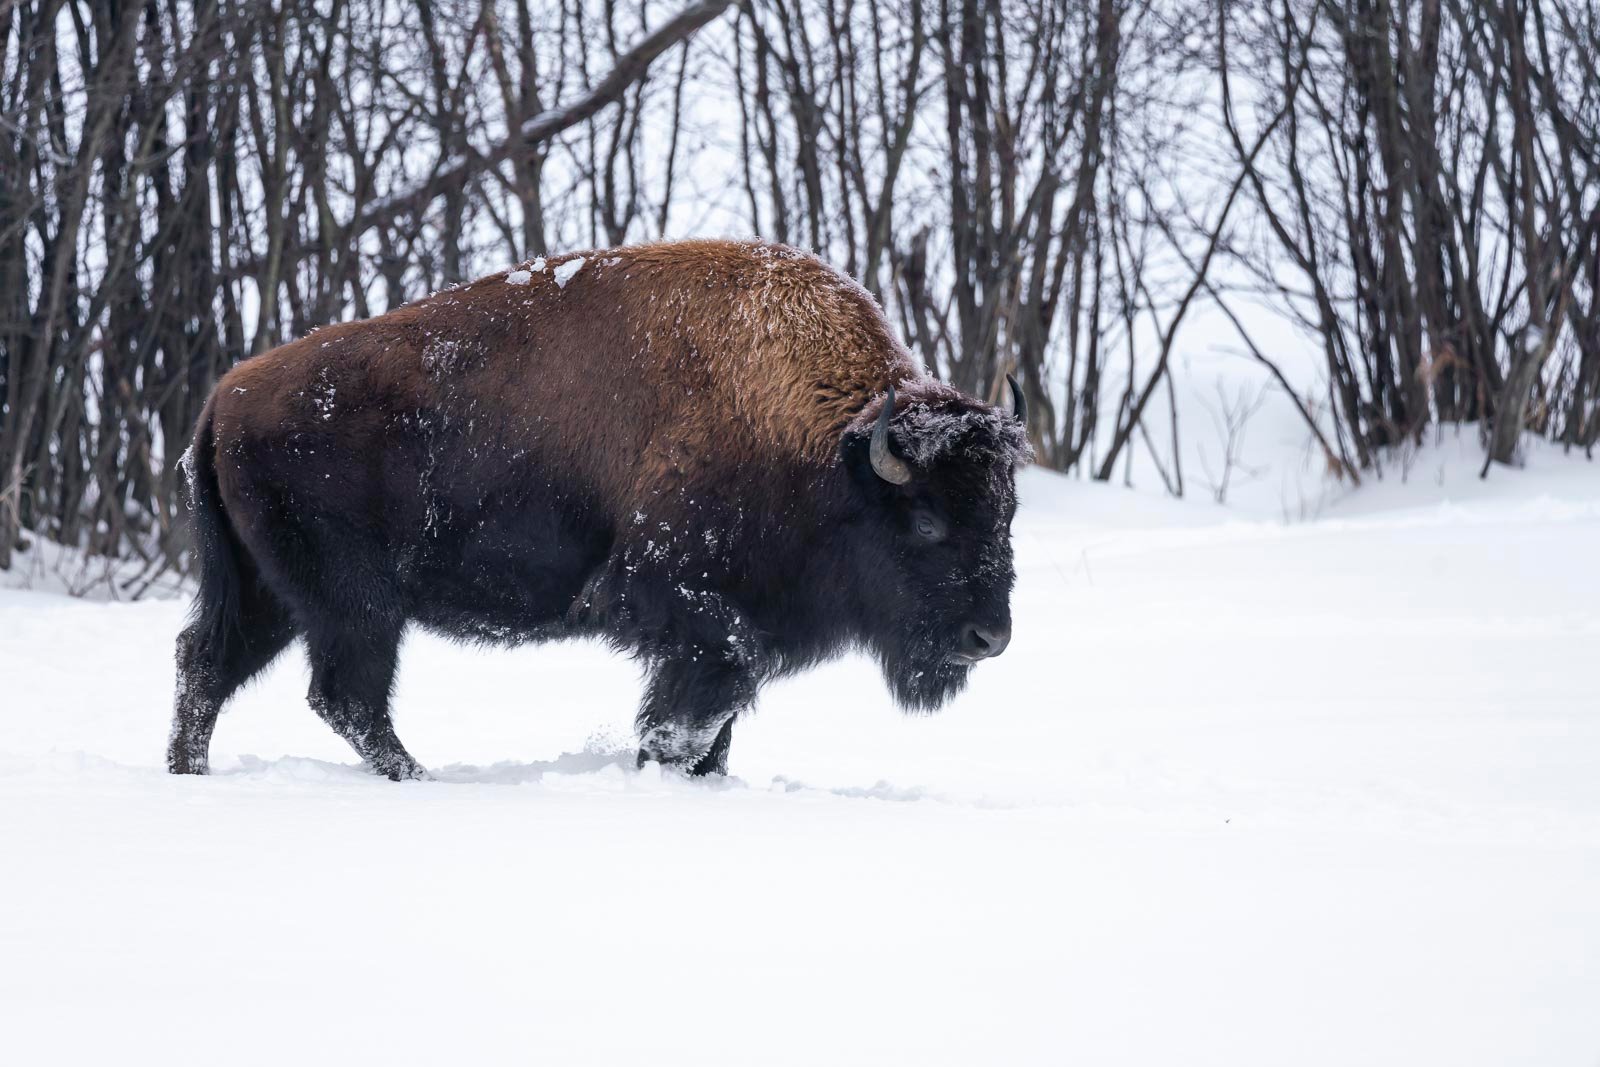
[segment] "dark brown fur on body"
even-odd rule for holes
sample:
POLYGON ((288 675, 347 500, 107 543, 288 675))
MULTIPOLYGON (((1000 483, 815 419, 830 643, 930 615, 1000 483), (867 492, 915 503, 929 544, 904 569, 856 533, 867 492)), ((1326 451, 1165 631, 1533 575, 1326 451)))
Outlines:
POLYGON ((329 327, 240 364, 219 382, 199 426, 190 461, 202 579, 194 621, 179 640, 179 695, 168 762, 174 771, 204 771, 212 724, 223 700, 297 635, 305 636, 313 667, 311 705, 380 772, 400 778, 422 773, 394 736, 387 709, 399 638, 410 621, 458 637, 508 642, 590 632, 646 657, 651 676, 641 714, 642 754, 699 771, 723 769, 733 720, 765 679, 856 644, 876 652, 903 704, 934 707, 959 687, 972 660, 957 654, 971 635, 1009 632, 1011 472, 1027 448, 1013 420, 921 375, 865 292, 809 255, 762 243, 699 241, 583 253, 583 266, 560 283, 556 268, 579 257, 555 257, 443 292, 371 320, 329 327), (899 388, 891 439, 918 476, 899 486, 876 475, 865 447, 888 386, 899 388))

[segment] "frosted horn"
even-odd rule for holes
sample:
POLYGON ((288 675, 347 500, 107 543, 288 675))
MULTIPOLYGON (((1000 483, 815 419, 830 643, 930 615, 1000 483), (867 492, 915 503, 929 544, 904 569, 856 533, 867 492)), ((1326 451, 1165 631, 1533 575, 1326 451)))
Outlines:
POLYGON ((908 465, 892 453, 889 446, 888 433, 895 402, 895 389, 890 385, 887 391, 887 396, 871 437, 869 453, 872 467, 877 475, 891 484, 902 485, 911 479, 912 473, 908 465))

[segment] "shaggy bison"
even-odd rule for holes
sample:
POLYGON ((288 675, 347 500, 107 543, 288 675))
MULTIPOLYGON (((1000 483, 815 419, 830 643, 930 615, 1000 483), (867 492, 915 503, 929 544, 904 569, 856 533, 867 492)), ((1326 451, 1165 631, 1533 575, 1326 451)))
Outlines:
POLYGON ((649 679, 638 718, 640 755, 698 774, 725 771, 733 722, 767 680, 854 647, 875 654, 900 704, 930 710, 960 690, 975 662, 1001 653, 1009 639, 1015 468, 1029 456, 1021 410, 999 411, 927 377, 894 339, 872 297, 812 256, 763 242, 692 241, 540 259, 418 301, 371 320, 333 326, 238 364, 214 388, 186 457, 200 571, 199 599, 177 645, 178 686, 167 762, 174 773, 204 773, 218 710, 237 688, 301 636, 311 659, 310 705, 376 772, 397 780, 425 775, 395 734, 388 707, 402 632, 411 623, 458 639, 508 643, 591 634, 642 657, 649 679))

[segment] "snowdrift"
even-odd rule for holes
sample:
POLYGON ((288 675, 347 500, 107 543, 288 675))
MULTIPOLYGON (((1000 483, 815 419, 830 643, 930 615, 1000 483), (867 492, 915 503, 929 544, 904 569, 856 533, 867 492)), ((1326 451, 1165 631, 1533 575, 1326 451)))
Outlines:
POLYGON ((397 785, 369 777, 305 705, 304 663, 293 654, 236 702, 217 728, 211 778, 171 778, 161 771, 182 600, 96 603, 38 591, 0 590, 0 1048, 9 1062, 444 1062, 838 1064, 1587 1064, 1600 1049, 1600 708, 1593 667, 1600 640, 1600 472, 1544 451, 1524 471, 1478 482, 1470 449, 1444 448, 1297 523, 1027 473, 1016 533, 1020 575, 1013 644, 947 712, 909 719, 894 711, 872 664, 851 659, 774 686, 736 737, 730 779, 703 783, 632 768, 629 734, 637 672, 596 645, 479 652, 413 636, 404 657, 395 713, 410 747, 438 780, 397 785))

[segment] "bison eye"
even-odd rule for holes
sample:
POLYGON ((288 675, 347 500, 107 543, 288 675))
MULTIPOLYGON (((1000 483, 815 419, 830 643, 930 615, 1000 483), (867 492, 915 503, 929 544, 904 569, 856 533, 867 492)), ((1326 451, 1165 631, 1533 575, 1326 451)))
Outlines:
POLYGON ((919 510, 912 515, 912 528, 918 539, 928 543, 933 543, 943 539, 946 532, 944 523, 936 516, 926 511, 919 510))

